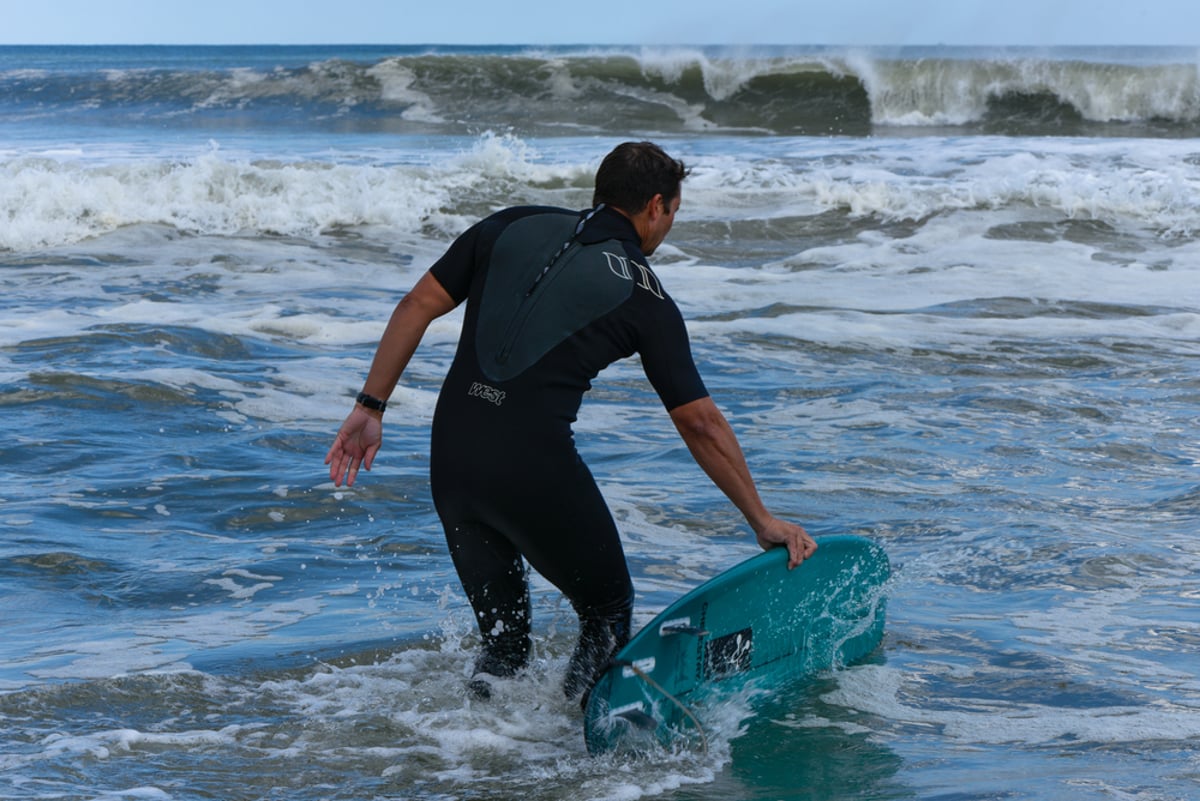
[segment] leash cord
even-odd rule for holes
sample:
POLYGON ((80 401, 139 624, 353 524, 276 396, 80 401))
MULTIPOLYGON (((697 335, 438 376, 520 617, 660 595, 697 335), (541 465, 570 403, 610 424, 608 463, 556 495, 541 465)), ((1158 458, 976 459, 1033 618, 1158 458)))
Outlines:
POLYGON ((699 734, 703 753, 707 756, 708 750, 708 740, 704 728, 691 710, 639 667, 631 662, 617 662, 620 667, 628 667, 641 679, 676 706, 691 722, 699 734))

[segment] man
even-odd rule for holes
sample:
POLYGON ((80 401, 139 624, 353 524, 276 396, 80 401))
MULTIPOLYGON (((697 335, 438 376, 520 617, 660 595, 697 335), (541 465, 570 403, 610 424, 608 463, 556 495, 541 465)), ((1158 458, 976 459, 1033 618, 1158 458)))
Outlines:
POLYGON ((549 207, 515 207, 493 214, 463 233, 398 304, 382 337, 361 394, 325 458, 334 484, 353 484, 361 466, 369 470, 380 447, 385 404, 431 321, 467 302, 458 349, 439 396, 432 428, 431 477, 433 497, 454 563, 480 627, 482 645, 471 686, 481 697, 489 694, 488 676, 512 676, 526 665, 530 649, 530 609, 526 562, 566 595, 580 618, 580 635, 563 684, 566 696, 582 702, 615 652, 629 639, 634 592, 616 525, 590 473, 576 452, 571 428, 583 396, 600 370, 616 360, 638 353, 647 376, 697 462, 744 515, 762 547, 787 546, 792 569, 817 548, 803 528, 772 516, 762 503, 735 435, 707 392, 694 365, 683 317, 645 261, 666 238, 680 204, 685 167, 652 142, 620 144, 604 159, 596 174, 593 208, 581 213, 549 207))

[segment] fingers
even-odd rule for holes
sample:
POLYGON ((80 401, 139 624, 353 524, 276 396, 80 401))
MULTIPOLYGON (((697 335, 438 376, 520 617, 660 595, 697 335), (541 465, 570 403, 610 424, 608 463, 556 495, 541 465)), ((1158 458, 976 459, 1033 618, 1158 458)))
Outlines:
POLYGON ((788 561, 787 566, 789 570, 796 568, 804 561, 813 555, 817 548, 817 544, 808 534, 803 527, 796 524, 776 519, 773 524, 772 530, 764 531, 760 538, 760 542, 764 548, 783 546, 788 550, 788 561))
POLYGON ((354 486, 360 468, 364 467, 370 471, 370 461, 374 459, 372 453, 365 459, 360 456, 349 453, 344 453, 335 470, 330 473, 336 486, 341 486, 343 478, 347 487, 354 486))
MULTIPOLYGON (((340 436, 331 448, 325 458, 325 464, 330 465, 329 476, 335 487, 340 487, 343 482, 348 486, 353 486, 360 466, 363 460, 354 456, 343 445, 340 436)), ((369 459, 373 461, 374 453, 370 453, 369 459)), ((368 461, 367 469, 370 469, 368 461)))
POLYGON ((348 454, 345 459, 345 468, 348 472, 346 482, 347 486, 353 486, 357 477, 359 470, 364 469, 369 472, 371 469, 375 458, 380 448, 380 444, 375 444, 366 447, 362 455, 354 454, 348 454))
POLYGON ((788 570, 793 569, 798 566, 805 560, 813 555, 817 549, 816 543, 807 533, 800 529, 799 537, 789 538, 788 545, 789 557, 788 570))
POLYGON ((346 461, 347 457, 343 454, 339 454, 338 456, 332 459, 329 472, 331 480, 335 486, 340 486, 346 475, 347 466, 346 461))
POLYGON ((766 550, 776 547, 786 547, 788 554, 788 570, 793 569, 815 553, 818 545, 801 526, 774 517, 770 523, 756 534, 760 546, 766 550))
POLYGON ((365 470, 370 471, 376 456, 381 447, 377 443, 376 445, 368 446, 362 462, 362 466, 365 470))
POLYGON ((338 461, 331 467, 330 474, 330 478, 336 487, 340 487, 344 482, 346 486, 353 486, 355 482, 359 469, 361 461, 348 456, 338 461))
POLYGON ((350 457, 344 446, 344 439, 340 431, 325 457, 324 463, 330 467, 329 472, 330 478, 336 486, 340 486, 342 481, 346 474, 350 457))

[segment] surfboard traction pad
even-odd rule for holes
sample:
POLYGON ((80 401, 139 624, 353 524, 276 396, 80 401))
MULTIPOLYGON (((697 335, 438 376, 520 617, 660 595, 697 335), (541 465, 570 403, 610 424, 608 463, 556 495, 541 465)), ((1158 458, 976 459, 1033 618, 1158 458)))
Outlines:
POLYGON ((685 708, 699 708, 752 684, 758 689, 777 687, 860 661, 878 648, 883 636, 886 606, 885 587, 891 571, 884 549, 865 538, 849 535, 817 537, 818 551, 796 570, 786 570, 787 549, 776 548, 746 560, 691 591, 664 610, 634 636, 594 686, 585 713, 585 740, 589 753, 677 746, 694 740, 696 725, 685 708))

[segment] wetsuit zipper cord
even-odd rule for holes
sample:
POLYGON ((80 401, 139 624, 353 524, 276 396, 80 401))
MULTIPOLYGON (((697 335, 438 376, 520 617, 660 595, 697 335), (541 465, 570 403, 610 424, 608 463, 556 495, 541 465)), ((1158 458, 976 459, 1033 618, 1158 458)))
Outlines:
POLYGON ((543 279, 559 259, 568 249, 582 232, 587 222, 605 206, 602 202, 581 218, 571 238, 567 240, 551 258, 535 279, 525 294, 527 298, 533 293, 543 279))

